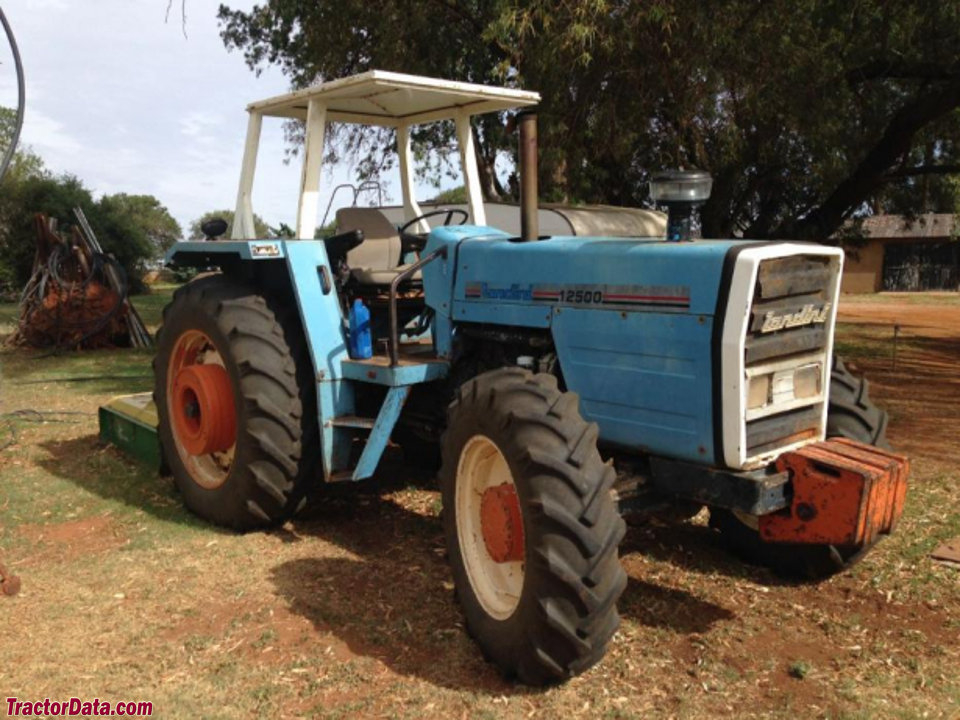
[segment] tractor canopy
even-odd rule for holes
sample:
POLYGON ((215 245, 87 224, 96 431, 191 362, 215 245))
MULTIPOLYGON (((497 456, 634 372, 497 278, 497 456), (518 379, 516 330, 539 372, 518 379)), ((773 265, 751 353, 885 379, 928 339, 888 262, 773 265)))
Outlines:
MULTIPOLYGON (((414 174, 410 135, 411 126, 441 121, 454 121, 471 223, 486 225, 470 119, 475 115, 533 106, 539 102, 540 94, 533 92, 374 70, 248 104, 249 122, 232 235, 235 240, 254 239, 252 191, 263 116, 300 120, 305 123, 303 162, 297 214, 296 238, 313 238, 316 222, 326 123, 347 123, 396 128, 404 218, 407 222, 422 214, 414 194, 413 182, 414 174)), ((429 230, 422 221, 421 233, 429 230)))

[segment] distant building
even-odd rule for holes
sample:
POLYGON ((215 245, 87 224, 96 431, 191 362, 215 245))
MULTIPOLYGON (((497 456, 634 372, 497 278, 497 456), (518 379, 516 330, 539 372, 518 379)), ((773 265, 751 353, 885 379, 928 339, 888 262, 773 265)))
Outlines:
POLYGON ((848 246, 841 291, 848 293, 870 293, 882 291, 899 291, 960 290, 960 240, 955 239, 960 233, 960 224, 954 214, 924 214, 911 219, 898 215, 879 215, 866 218, 863 223, 865 242, 862 246, 848 246))

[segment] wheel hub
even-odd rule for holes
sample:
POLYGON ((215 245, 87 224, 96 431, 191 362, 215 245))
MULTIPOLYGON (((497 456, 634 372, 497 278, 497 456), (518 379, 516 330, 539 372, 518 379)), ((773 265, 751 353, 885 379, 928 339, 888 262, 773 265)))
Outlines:
POLYGON ((174 378, 171 411, 174 429, 180 443, 189 454, 194 456, 226 451, 234 445, 236 438, 236 423, 234 399, 229 375, 224 367, 216 364, 193 364, 182 367, 174 378))
POLYGON ((485 489, 481 499, 481 524, 483 539, 486 549, 492 560, 497 563, 515 562, 523 560, 524 550, 523 523, 519 501, 514 485, 506 483, 485 489))

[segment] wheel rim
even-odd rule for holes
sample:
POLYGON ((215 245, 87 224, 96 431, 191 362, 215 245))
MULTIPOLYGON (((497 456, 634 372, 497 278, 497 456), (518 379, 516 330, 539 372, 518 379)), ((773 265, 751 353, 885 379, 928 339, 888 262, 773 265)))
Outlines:
POLYGON ((167 414, 175 448, 185 468, 197 484, 208 489, 215 489, 226 481, 232 464, 236 445, 236 407, 232 385, 221 355, 210 338, 200 330, 188 330, 181 334, 174 344, 167 370, 167 414))
POLYGON ((476 597, 485 611, 494 618, 502 620, 513 614, 519 603, 524 581, 525 538, 520 504, 512 474, 504 456, 495 443, 485 435, 478 434, 469 439, 461 451, 456 477, 456 515, 459 546, 469 581, 476 597))

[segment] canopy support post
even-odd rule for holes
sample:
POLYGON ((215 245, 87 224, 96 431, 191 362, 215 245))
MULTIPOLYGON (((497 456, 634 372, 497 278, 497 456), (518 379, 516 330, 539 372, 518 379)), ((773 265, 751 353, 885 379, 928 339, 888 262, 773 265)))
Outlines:
POLYGON ((327 111, 326 106, 316 99, 310 99, 308 105, 308 109, 305 130, 304 154, 296 228, 296 238, 301 239, 313 239, 316 231, 320 179, 323 156, 327 111))
MULTIPOLYGON (((414 179, 414 167, 409 125, 403 123, 397 127, 397 145, 405 221, 409 221, 421 215, 422 211, 415 196, 414 179)), ((430 229, 428 222, 422 219, 412 230, 417 233, 428 233, 430 229)))
POLYGON ((470 114, 460 110, 456 117, 456 129, 465 186, 466 188, 471 222, 475 225, 486 225, 486 219, 476 157, 474 141, 470 120, 470 114))
POLYGON ((236 206, 232 228, 231 237, 235 240, 252 239, 256 235, 253 218, 252 197, 252 191, 262 124, 262 114, 257 111, 250 111, 243 159, 236 206))

